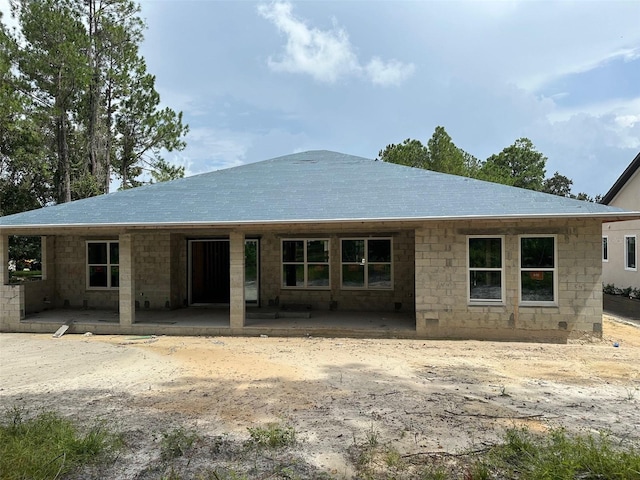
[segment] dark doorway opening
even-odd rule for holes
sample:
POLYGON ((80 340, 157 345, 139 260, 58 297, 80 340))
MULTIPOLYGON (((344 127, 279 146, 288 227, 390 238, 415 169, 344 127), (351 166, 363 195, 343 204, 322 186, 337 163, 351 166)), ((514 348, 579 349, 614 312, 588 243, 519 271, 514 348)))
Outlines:
POLYGON ((230 300, 230 253, 228 240, 194 240, 190 242, 191 248, 191 304, 197 304, 201 303, 208 304, 228 304, 230 300))

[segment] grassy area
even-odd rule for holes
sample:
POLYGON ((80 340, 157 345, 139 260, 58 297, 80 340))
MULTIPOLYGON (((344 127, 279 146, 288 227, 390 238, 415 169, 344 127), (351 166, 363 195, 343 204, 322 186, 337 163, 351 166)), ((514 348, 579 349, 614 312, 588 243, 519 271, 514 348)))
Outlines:
POLYGON ((527 480, 564 479, 592 479, 627 480, 640 479, 640 451, 633 447, 617 441, 606 435, 570 435, 563 429, 553 430, 543 436, 535 435, 525 429, 512 429, 507 432, 504 444, 492 448, 481 461, 488 471, 499 471, 502 478, 527 480))
POLYGON ((60 478, 83 465, 95 463, 108 458, 110 453, 115 452, 119 445, 119 438, 102 425, 97 425, 82 432, 73 422, 52 412, 43 412, 33 417, 20 408, 14 408, 6 412, 0 427, 0 466, 1 478, 5 480, 22 479, 49 479, 60 478))
POLYGON ((16 283, 25 281, 40 280, 42 275, 42 271, 35 270, 33 271, 16 271, 10 272, 10 283, 16 283))
MULTIPOLYGON (((378 431, 373 427, 355 437, 348 453, 357 479, 366 480, 446 480, 450 479, 481 480, 497 479, 508 480, 583 479, 640 480, 640 453, 636 447, 606 435, 583 434, 579 436, 558 428, 541 435, 525 429, 509 429, 499 444, 476 451, 453 454, 440 452, 402 453, 391 443, 382 442, 378 431)), ((277 423, 249 428, 247 440, 232 439, 226 435, 212 437, 180 427, 165 432, 149 441, 159 440, 159 458, 148 465, 140 478, 240 480, 252 478, 323 479, 344 479, 339 474, 321 471, 304 460, 304 442, 298 442, 295 428, 277 423)), ((82 430, 73 422, 53 412, 43 412, 32 417, 22 409, 14 408, 6 413, 0 425, 0 479, 61 479, 69 475, 82 475, 86 466, 108 466, 109 459, 124 446, 109 425, 102 424, 82 430)))
POLYGON ((526 429, 511 429, 506 432, 503 443, 478 451, 453 455, 436 452, 427 452, 416 455, 402 455, 390 444, 381 444, 370 431, 362 442, 355 442, 350 451, 350 455, 359 479, 376 480, 407 479, 438 480, 450 480, 462 478, 466 480, 552 480, 575 479, 640 480, 640 452, 634 446, 615 441, 607 435, 571 435, 562 429, 552 430, 543 435, 533 433, 526 429))

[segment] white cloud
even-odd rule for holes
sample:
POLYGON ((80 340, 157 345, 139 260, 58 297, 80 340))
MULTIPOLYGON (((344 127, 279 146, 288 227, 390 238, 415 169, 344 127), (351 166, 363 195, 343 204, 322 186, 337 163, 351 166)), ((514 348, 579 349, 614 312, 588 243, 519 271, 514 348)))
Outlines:
POLYGON ((189 150, 188 155, 184 155, 186 171, 184 175, 188 176, 219 169, 234 167, 245 163, 245 155, 253 140, 251 135, 226 130, 207 127, 197 127, 191 129, 186 140, 189 144, 189 150))
POLYGON ((404 64, 396 60, 391 60, 386 63, 377 57, 374 57, 368 64, 365 69, 371 80, 375 84, 383 86, 392 85, 399 85, 412 75, 415 69, 414 64, 404 64))
POLYGON ((383 86, 398 85, 408 78, 414 71, 414 64, 405 64, 396 60, 386 62, 375 56, 364 68, 360 63, 346 31, 334 23, 332 30, 322 30, 310 27, 302 20, 295 17, 292 12, 292 5, 287 2, 276 2, 268 5, 260 5, 257 10, 264 18, 272 22, 288 38, 285 50, 280 59, 269 58, 268 65, 273 71, 308 74, 318 81, 333 84, 341 78, 353 75, 362 75, 374 84, 383 86))
POLYGON ((552 123, 566 120, 578 114, 583 113, 598 117, 600 116, 611 115, 617 118, 617 123, 623 126, 635 118, 634 124, 640 116, 640 97, 632 99, 622 98, 614 98, 599 102, 586 103, 573 108, 558 108, 548 116, 548 120, 552 123))
POLYGON ((609 52, 604 52, 599 56, 590 58, 581 63, 572 63, 568 58, 565 66, 558 68, 551 72, 545 72, 532 76, 527 80, 521 82, 524 87, 534 91, 545 84, 566 76, 576 74, 585 73, 605 66, 609 63, 621 58, 624 62, 630 62, 640 58, 640 48, 624 48, 609 52))

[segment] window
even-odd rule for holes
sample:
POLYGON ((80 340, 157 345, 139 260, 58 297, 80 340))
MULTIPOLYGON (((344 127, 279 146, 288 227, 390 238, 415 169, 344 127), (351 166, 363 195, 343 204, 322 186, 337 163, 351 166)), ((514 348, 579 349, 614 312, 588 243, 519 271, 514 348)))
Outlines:
POLYGON ((118 288, 119 284, 119 243, 116 241, 89 241, 87 244, 87 288, 118 288))
POLYGON ((329 288, 330 284, 329 251, 329 239, 288 239, 282 241, 283 288, 329 288))
POLYGON ((503 237, 468 237, 468 247, 469 289, 468 294, 469 302, 502 302, 503 296, 503 237))
POLYGON ((392 243, 390 238, 371 238, 367 239, 341 239, 341 282, 342 288, 383 289, 392 289, 392 243))
POLYGON ((555 304, 557 296, 556 291, 557 282, 556 277, 557 269, 556 256, 556 240, 555 236, 520 237, 520 296, 522 304, 555 304))
POLYGON ((635 235, 625 235, 625 247, 624 251, 625 259, 625 270, 637 271, 637 244, 635 235))
POLYGON ((608 262, 608 237, 603 235, 602 240, 602 261, 604 262, 608 262))

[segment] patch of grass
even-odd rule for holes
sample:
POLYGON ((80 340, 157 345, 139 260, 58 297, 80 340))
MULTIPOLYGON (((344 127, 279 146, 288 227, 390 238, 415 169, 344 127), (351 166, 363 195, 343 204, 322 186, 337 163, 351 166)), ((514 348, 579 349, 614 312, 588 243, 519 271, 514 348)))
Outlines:
POLYGON ((478 460, 468 467, 464 474, 464 480, 488 480, 492 478, 490 469, 488 465, 481 460, 478 460))
POLYGON ((53 412, 43 412, 31 418, 25 410, 15 407, 6 412, 0 426, 0 471, 4 480, 35 478, 33 479, 57 478, 69 473, 86 464, 96 464, 108 458, 108 454, 117 450, 120 445, 119 437, 105 428, 104 424, 97 424, 86 431, 81 431, 73 421, 64 418, 53 412))
POLYGON ((349 454, 357 473, 357 478, 365 480, 416 478, 409 474, 409 467, 407 462, 400 453, 393 445, 380 442, 380 434, 373 424, 365 433, 365 437, 363 443, 358 443, 354 435, 354 442, 349 449, 349 454))
POLYGON ((424 469, 419 476, 420 480, 446 480, 450 478, 449 474, 448 474, 446 469, 442 466, 429 466, 424 469))
POLYGON ((564 429, 553 430, 542 436, 536 435, 526 429, 512 429, 507 432, 504 444, 493 448, 485 458, 487 464, 501 472, 503 478, 539 480, 565 478, 627 480, 640 479, 640 452, 632 448, 622 449, 615 445, 610 436, 604 435, 581 435, 569 436, 564 429))
POLYGON ((162 433, 161 446, 161 460, 166 461, 183 456, 191 449, 199 437, 196 433, 189 431, 181 427, 180 427, 170 431, 162 433))
POLYGON ((260 447, 277 448, 294 445, 296 441, 296 433, 294 428, 289 426, 283 426, 276 423, 272 423, 264 427, 247 428, 250 436, 249 443, 260 447))
POLYGON ((205 474, 202 474, 196 477, 197 480, 248 480, 249 477, 239 473, 234 470, 222 470, 214 469, 205 474))

